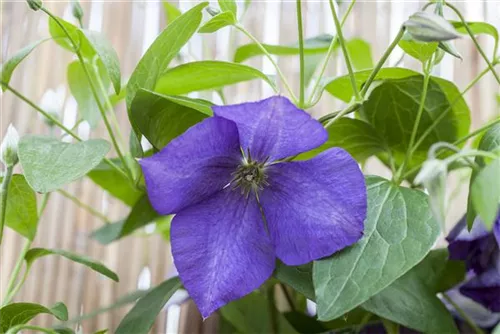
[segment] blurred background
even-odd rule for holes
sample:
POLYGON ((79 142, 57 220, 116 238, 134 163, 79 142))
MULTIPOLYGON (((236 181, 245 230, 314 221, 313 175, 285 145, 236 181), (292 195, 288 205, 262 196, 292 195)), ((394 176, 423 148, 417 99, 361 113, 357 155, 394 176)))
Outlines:
MULTIPOLYGON (((102 221, 59 193, 53 193, 40 224, 34 246, 71 250, 100 260, 118 273, 121 282, 115 283, 81 266, 59 257, 45 257, 36 262, 26 283, 15 299, 49 305, 62 300, 68 307, 71 318, 112 304, 127 293, 157 285, 175 273, 167 240, 151 226, 141 233, 104 246, 89 238, 89 233, 103 225, 102 221)), ((167 23, 162 1, 123 1, 98 0, 81 2, 84 12, 83 23, 85 28, 104 32, 119 55, 123 77, 128 78, 140 58, 167 23)), ((48 40, 37 48, 15 71, 10 85, 45 109, 57 112, 65 125, 70 128, 78 121, 77 105, 66 84, 67 66, 74 56, 48 40)), ((396 34, 402 22, 424 5, 422 1, 375 1, 358 1, 345 25, 344 35, 348 38, 359 37, 370 43, 375 63, 396 34)), ((295 1, 259 0, 252 1, 242 22, 262 43, 287 45, 297 42, 295 1)), ((1 0, 1 59, 2 63, 24 46, 49 36, 47 16, 29 9, 24 1, 7 1, 1 0)), ((195 35, 181 53, 182 62, 207 59, 232 60, 236 46, 251 42, 246 37, 230 28, 225 28, 214 34, 195 35)), ((216 333, 217 315, 202 322, 195 307, 190 302, 168 305, 153 327, 153 333, 216 333)), ((12 122, 21 134, 62 134, 58 128, 51 129, 33 109, 9 92, 1 93, 0 136, 4 136, 7 126, 12 122)), ((455 43, 464 60, 458 60, 447 55, 433 74, 454 81, 461 90, 486 66, 469 38, 465 37, 455 43)), ((129 209, 96 186, 88 178, 65 187, 64 191, 116 221, 126 216, 129 209)), ((498 97, 500 89, 489 73, 466 96, 472 115, 472 129, 499 114, 498 97)), ((313 37, 325 33, 336 34, 327 1, 303 1, 305 37, 313 37)), ((500 29, 500 1, 470 0, 454 2, 468 21, 487 21, 500 29)), ((8 228, 1 249, 0 288, 4 289, 23 243, 21 238, 8 228)), ((460 181, 466 182, 468 175, 457 174, 451 175, 453 187, 448 189, 450 200, 448 220, 451 225, 465 212, 467 185, 460 186, 460 181)), ((228 103, 256 100, 272 94, 270 87, 255 81, 226 88, 228 103)), ((109 328, 112 332, 131 306, 126 306, 81 322, 83 334, 109 328)), ((298 92, 299 64, 298 57, 279 57, 278 63, 294 88, 298 92)), ((57 0, 43 2, 54 14, 74 23, 69 2, 57 0)), ((311 110, 314 116, 320 116, 343 106, 325 93, 320 103, 311 110)), ((402 50, 396 49, 386 66, 400 62, 399 66, 420 70, 420 63, 405 56, 401 62, 402 50)), ((88 124, 81 122, 76 129, 82 138, 108 138, 103 125, 90 133, 88 124)), ((256 57, 246 62, 269 75, 276 73, 268 59, 256 57)), ((342 58, 337 56, 328 66, 328 77, 346 74, 342 58)), ((115 108, 123 133, 128 134, 129 127, 124 102, 115 108)), ((385 168, 372 159, 364 167, 368 173, 387 175, 385 168)), ((478 38, 489 56, 492 52, 494 40, 482 34, 478 38)), ((184 12, 198 1, 169 1, 184 12)), ((221 103, 216 94, 202 92, 192 95, 221 103)), ((38 324, 52 325, 50 317, 39 317, 38 324)), ((339 2, 340 12, 344 12, 348 4, 339 2)), ((448 19, 458 19, 451 13, 444 13, 448 19)), ((180 293, 174 300, 183 300, 185 296, 180 293)), ((212 6, 217 7, 217 1, 211 1, 212 6)))

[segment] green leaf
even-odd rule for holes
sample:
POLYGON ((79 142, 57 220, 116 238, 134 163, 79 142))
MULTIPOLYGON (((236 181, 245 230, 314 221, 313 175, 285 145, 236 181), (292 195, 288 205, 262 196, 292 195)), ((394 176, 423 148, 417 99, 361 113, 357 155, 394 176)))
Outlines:
POLYGON ((346 47, 350 56, 351 61, 353 66, 357 71, 362 70, 369 69, 374 67, 371 48, 370 44, 364 40, 359 38, 354 38, 346 42, 346 47))
POLYGON ((116 94, 119 94, 121 89, 121 77, 120 66, 118 56, 116 52, 110 43, 103 34, 93 31, 83 31, 85 35, 89 42, 95 50, 101 60, 112 83, 116 94))
POLYGON ((339 119, 328 128, 328 140, 322 145, 312 150, 299 155, 295 160, 307 160, 328 149, 334 147, 340 147, 344 149, 358 161, 361 162, 371 156, 379 153, 385 151, 385 148, 382 140, 371 125, 361 120, 344 117, 339 119))
MULTIPOLYGON (((91 170, 87 175, 90 179, 114 197, 120 200, 124 203, 130 206, 134 205, 144 192, 139 190, 130 183, 130 180, 110 166, 106 163, 101 162, 98 166, 91 170)), ((118 159, 111 159, 115 164, 121 167, 121 161, 118 159)))
POLYGON ((153 289, 140 299, 127 315, 122 320, 115 332, 115 334, 124 334, 128 333, 141 334, 147 334, 153 325, 158 314, 174 293, 181 287, 181 283, 178 277, 174 277, 164 282, 153 289))
POLYGON ((154 89, 158 78, 164 74, 170 63, 195 32, 197 30, 202 18, 202 10, 209 4, 206 2, 202 2, 177 18, 159 35, 146 52, 137 65, 128 82, 127 87, 127 94, 126 98, 127 106, 130 112, 131 105, 138 90, 142 88, 147 89, 154 89))
POLYGON ((117 282, 119 281, 117 274, 108 268, 103 264, 88 257, 70 252, 64 250, 56 249, 32 248, 27 252, 25 256, 25 260, 27 265, 27 271, 31 267, 34 261, 42 257, 49 255, 58 255, 66 258, 74 262, 82 264, 99 273, 117 282))
MULTIPOLYGON (((497 124, 484 133, 479 142, 478 147, 479 150, 494 152, 500 150, 500 124, 497 124)), ((473 204, 472 199, 472 192, 471 188, 478 173, 476 170, 473 170, 471 176, 469 185, 468 202, 466 217, 469 230, 471 229, 475 218, 477 217, 477 212, 473 204)), ((480 166, 484 168, 485 164, 484 158, 479 156, 475 158, 475 162, 480 166)))
POLYGON ((150 223, 159 217, 158 213, 154 210, 149 201, 147 195, 143 195, 137 202, 132 209, 126 220, 111 224, 105 224, 104 226, 93 232, 91 236, 101 244, 108 244, 130 234, 136 230, 150 223))
POLYGON ((37 232, 38 216, 37 210, 36 195, 26 181, 24 175, 13 175, 9 187, 6 206, 6 225, 29 240, 33 240, 37 232))
POLYGON ((314 262, 313 271, 313 279, 317 298, 318 316, 319 320, 328 320, 336 318, 366 301, 384 289, 422 260, 429 251, 439 235, 439 226, 433 217, 425 194, 420 191, 396 186, 390 182, 379 177, 367 177, 368 209, 363 238, 354 245, 335 254, 329 258, 314 262))
MULTIPOLYGON (((333 37, 325 34, 310 38, 304 40, 304 54, 309 55, 326 53, 328 49, 333 37)), ((234 62, 239 63, 256 56, 264 55, 264 53, 258 44, 251 43, 239 47, 236 51, 234 57, 234 62)), ((297 55, 299 54, 299 49, 298 42, 289 46, 262 44, 263 47, 271 54, 280 56, 297 55)))
MULTIPOLYGON (((353 95, 353 92, 349 76, 345 75, 336 78, 328 83, 325 88, 331 95, 345 102, 349 103, 353 95)), ((394 67, 390 68, 383 68, 376 74, 375 80, 390 79, 398 79, 418 75, 419 73, 409 69, 394 67)), ((355 79, 358 89, 363 85, 371 74, 372 70, 365 70, 354 73, 355 79)))
POLYGON ((271 318, 273 312, 276 312, 276 319, 277 333, 293 334, 297 332, 288 322, 284 316, 276 310, 271 310, 270 307, 269 302, 265 295, 259 292, 254 292, 244 297, 230 303, 220 309, 220 314, 237 329, 239 333, 245 334, 264 333, 273 333, 271 318))
MULTIPOLYGON (((499 35, 497 29, 492 25, 488 23, 484 22, 467 22, 468 26, 474 34, 478 35, 479 34, 485 34, 489 35, 494 38, 493 58, 497 55, 499 39, 499 35)), ((460 33, 464 34, 468 34, 467 30, 464 24, 460 21, 450 21, 456 30, 460 33)))
POLYGON ((76 180, 82 177, 99 164, 111 147, 107 141, 99 139, 90 140, 73 144, 62 142, 55 138, 44 136, 23 136, 19 143, 19 159, 24 171, 26 179, 30 186, 36 191, 42 193, 46 193, 57 189, 66 184, 76 180))
POLYGON ((448 270, 448 253, 446 249, 440 249, 431 252, 417 265, 381 292, 362 304, 363 308, 377 315, 416 330, 426 333, 458 333, 452 316, 436 295, 440 288, 450 288, 465 278, 465 267, 458 262, 454 264, 455 268, 459 268, 459 271, 448 270), (443 280, 449 280, 450 278, 454 279, 451 286, 449 281, 443 285, 443 280))
POLYGON ((162 1, 166 18, 167 24, 169 24, 183 14, 182 13, 175 5, 174 5, 169 2, 164 0, 165 1, 162 1))
POLYGON ((256 79, 261 79, 265 81, 272 87, 274 87, 273 82, 264 74, 258 70, 252 67, 235 63, 220 61, 198 61, 180 65, 165 72, 158 80, 154 90, 162 94, 179 95, 195 91, 218 89, 225 86, 256 79))
MULTIPOLYGON (((383 141, 391 151, 397 166, 401 164, 409 148, 411 136, 419 108, 424 80, 422 74, 402 79, 387 79, 374 88, 368 98, 364 103, 361 114, 377 131, 383 141)), ((428 91, 425 102, 423 112, 416 135, 417 140, 421 138, 423 134, 443 113, 447 113, 434 129, 419 146, 408 165, 410 169, 426 160, 427 152, 431 145, 437 142, 453 142, 468 133, 470 122, 470 112, 459 92, 457 87, 452 83, 443 79, 431 78, 428 87, 428 91)))
POLYGON ((490 163, 479 172, 473 181, 471 187, 471 195, 474 208, 479 216, 484 222, 487 227, 490 231, 492 227, 498 212, 498 206, 500 202, 500 158, 490 163))
MULTIPOLYGON (((50 39, 43 39, 30 44, 16 52, 14 55, 3 63, 0 70, 0 76, 2 83, 9 84, 12 75, 17 66, 37 47, 42 43, 50 39)), ((6 91, 6 86, 2 85, 2 91, 6 91)))
POLYGON ((147 294, 150 290, 136 290, 118 298, 115 302, 110 305, 103 307, 98 308, 91 311, 85 314, 79 315, 64 322, 64 325, 69 326, 75 324, 81 323, 81 322, 86 320, 91 319, 101 314, 103 314, 116 309, 121 308, 126 305, 133 303, 147 294))
POLYGON ((405 53, 422 62, 425 62, 430 59, 438 47, 439 42, 421 42, 410 39, 402 39, 398 44, 399 46, 405 53))
POLYGON ((294 328, 296 330, 300 333, 314 334, 319 333, 324 333, 328 332, 328 328, 321 322, 317 321, 314 317, 312 317, 300 312, 287 312, 283 314, 287 320, 294 328))
MULTIPOLYGON (((91 64, 96 54, 104 65, 104 68, 112 82, 116 94, 120 93, 121 85, 121 75, 118 55, 110 43, 104 35, 98 32, 94 31, 83 30, 68 22, 60 18, 57 18, 58 22, 64 27, 76 43, 81 54, 91 64)), ((70 51, 75 52, 72 44, 62 28, 57 23, 53 18, 49 18, 49 32, 57 44, 70 51)))
POLYGON ((155 148, 161 149, 173 139, 186 131, 187 129, 210 115, 193 108, 193 104, 199 103, 195 100, 187 101, 188 98, 179 99, 144 90, 139 90, 131 106, 130 117, 131 122, 149 141, 155 148))
POLYGON ((316 299, 312 279, 312 264, 308 264, 300 266, 288 266, 284 264, 280 261, 278 261, 275 269, 274 276, 280 281, 288 285, 298 292, 302 294, 307 298, 314 301, 316 299))
POLYGON ((308 87, 316 71, 317 67, 324 58, 324 55, 320 54, 314 54, 312 55, 306 55, 304 58, 304 72, 305 86, 308 87))
POLYGON ((68 314, 66 306, 62 303, 56 303, 53 307, 49 308, 38 304, 21 302, 23 303, 12 303, 1 308, 0 309, 0 333, 4 333, 8 331, 8 329, 18 325, 24 325, 36 316, 40 314, 49 314, 54 316, 60 320, 67 320, 68 314))
POLYGON ((224 12, 228 12, 232 13, 234 17, 237 17, 237 5, 235 1, 233 0, 218 0, 218 5, 219 3, 220 9, 224 12))
POLYGON ((493 329, 492 334, 500 334, 500 324, 499 324, 493 329))
MULTIPOLYGON (((71 93, 74 97, 78 105, 78 110, 82 118, 87 121, 92 129, 95 129, 101 119, 101 113, 92 91, 88 83, 87 77, 81 64, 77 59, 68 65, 67 74, 68 85, 71 93)), ((104 84, 106 90, 110 84, 109 79, 101 62, 100 61, 98 66, 99 70, 99 75, 104 84)), ((96 82, 96 73, 91 65, 86 65, 93 82, 96 82)), ((99 90, 98 94, 101 105, 104 105, 105 97, 99 90)))
POLYGON ((228 11, 218 14, 213 17, 202 26, 198 31, 200 33, 212 33, 224 27, 236 24, 236 19, 233 13, 228 11))

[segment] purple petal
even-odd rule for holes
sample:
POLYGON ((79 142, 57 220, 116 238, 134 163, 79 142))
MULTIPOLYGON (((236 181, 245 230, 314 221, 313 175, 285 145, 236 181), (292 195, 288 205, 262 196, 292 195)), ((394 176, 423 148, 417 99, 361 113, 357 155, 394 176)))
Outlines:
POLYGON ((205 120, 188 129, 185 133, 173 140, 157 154, 139 161, 144 174, 148 195, 151 203, 155 210, 164 215, 178 212, 189 205, 196 203, 221 190, 230 182, 233 172, 241 159, 238 132, 235 123, 221 118, 212 117, 205 120))
POLYGON ((275 255, 269 237, 266 233, 260 210, 253 195, 246 199, 239 190, 232 190, 228 188, 203 201, 182 211, 173 218, 171 229, 171 239, 173 258, 182 282, 197 305, 202 315, 206 318, 217 309, 231 301, 243 297, 257 288, 269 278, 275 268, 275 255))
POLYGON ((356 242, 362 237, 367 206, 365 181, 363 175, 354 159, 345 150, 334 148, 324 152, 309 161, 287 162, 281 163, 268 167, 268 177, 269 186, 264 189, 260 197, 272 240, 278 257, 285 263, 289 265, 300 265, 330 255, 339 250, 356 242))
POLYGON ((499 212, 493 226, 493 232, 495 236, 497 243, 499 246, 500 248, 500 210, 499 212))
POLYGON ((294 106, 287 98, 280 96, 276 96, 257 102, 226 106, 216 106, 212 107, 216 116, 232 120, 237 124, 241 145, 244 150, 250 149, 252 157, 260 161, 268 158, 272 161, 292 156, 308 151, 321 145, 327 140, 328 135, 323 126, 304 111, 294 106))
POLYGON ((497 268, 491 268, 490 270, 472 279, 460 288, 461 293, 479 303, 488 309, 494 312, 500 312, 500 274, 497 268))
POLYGON ((483 222, 478 218, 475 219, 471 232, 467 230, 465 215, 452 230, 446 239, 450 242, 448 248, 451 260, 461 260, 465 261, 467 269, 472 269, 476 274, 480 274, 484 272, 490 267, 495 255, 498 251, 498 246, 492 234, 488 232, 483 222))

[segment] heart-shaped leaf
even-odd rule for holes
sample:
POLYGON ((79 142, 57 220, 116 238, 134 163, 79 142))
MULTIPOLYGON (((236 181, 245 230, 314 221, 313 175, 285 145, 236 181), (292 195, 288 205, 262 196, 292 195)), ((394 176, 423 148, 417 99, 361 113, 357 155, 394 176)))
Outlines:
POLYGON ((99 139, 86 141, 74 144, 62 142, 55 138, 44 136, 24 136, 19 143, 19 159, 24 171, 24 174, 29 185, 36 191, 42 193, 46 193, 57 189, 68 183, 76 180, 82 177, 99 164, 111 147, 107 141, 99 139))
POLYGON ((396 186, 390 182, 379 177, 367 177, 368 209, 363 238, 358 243, 335 254, 331 257, 315 262, 313 268, 313 280, 315 287, 318 310, 318 316, 320 320, 329 320, 334 319, 361 304, 384 289, 422 260, 432 247, 439 234, 439 226, 433 217, 426 195, 421 191, 396 186))

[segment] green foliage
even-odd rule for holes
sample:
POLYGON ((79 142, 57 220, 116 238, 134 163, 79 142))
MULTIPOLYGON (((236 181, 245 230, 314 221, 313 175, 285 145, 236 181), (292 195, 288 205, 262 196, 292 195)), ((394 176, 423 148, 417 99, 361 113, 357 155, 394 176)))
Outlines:
POLYGON ((323 320, 330 320, 338 317, 366 301, 384 289, 422 260, 429 251, 439 234, 439 226, 433 217, 428 204, 426 195, 419 191, 406 188, 398 187, 388 181, 378 177, 367 177, 368 209, 365 225, 364 237, 356 244, 328 258, 315 262, 313 269, 313 280, 315 288, 318 311, 318 319, 323 320))
POLYGON ((233 25, 237 23, 236 19, 233 13, 226 11, 228 12, 223 12, 213 17, 202 26, 198 31, 200 33, 211 33, 216 31, 224 27, 233 25))
POLYGON ((217 61, 199 61, 184 64, 168 70, 158 78, 154 91, 164 94, 179 95, 195 91, 208 90, 213 90, 241 82, 257 79, 263 80, 274 88, 274 84, 269 77, 258 70, 252 67, 236 63, 217 61))
POLYGON ((328 129, 328 140, 321 146, 312 150, 299 155, 296 159, 301 160, 307 160, 328 149, 334 147, 340 147, 344 149, 358 161, 361 162, 365 160, 369 157, 377 154, 386 150, 383 141, 379 136, 374 128, 370 124, 360 120, 344 117, 333 123, 328 129))
POLYGON ((117 282, 119 281, 117 274, 112 271, 103 264, 88 257, 70 252, 64 250, 56 249, 32 248, 25 254, 25 259, 28 271, 30 269, 34 261, 42 257, 50 255, 58 255, 77 263, 79 263, 109 278, 117 282))
POLYGON ((130 120, 133 125, 140 133, 144 135, 155 148, 161 149, 173 139, 181 134, 193 125, 211 115, 211 109, 208 109, 211 103, 201 100, 190 99, 185 97, 172 97, 145 90, 140 90, 132 103, 130 113, 130 120))
POLYGON ((6 225, 29 240, 33 240, 37 231, 38 218, 36 196, 31 188, 26 181, 24 175, 13 175, 9 187, 6 208, 6 225))
MULTIPOLYGON (((44 39, 32 43, 16 52, 14 55, 3 63, 0 70, 0 77, 1 81, 5 84, 9 84, 11 78, 14 71, 19 64, 37 47, 41 44, 50 39, 44 39)), ((1 85, 3 92, 7 88, 1 85)))
POLYGON ((492 227, 498 212, 498 207, 500 203, 500 158, 490 163, 480 171, 474 179, 471 186, 471 197, 474 208, 487 227, 491 229, 492 227))
MULTIPOLYGON (((478 35, 479 34, 485 34, 490 36, 494 38, 493 58, 497 55, 499 39, 499 35, 497 29, 492 25, 488 23, 484 22, 466 22, 468 26, 474 34, 478 35)), ((463 34, 468 34, 467 30, 464 24, 460 21, 451 21, 454 28, 459 32, 463 34)))
POLYGON ((30 303, 12 303, 0 308, 0 333, 6 333, 11 328, 15 326, 25 324, 31 320, 36 316, 40 314, 48 314, 52 315, 58 319, 63 321, 68 319, 68 314, 66 306, 62 303, 57 303, 50 308, 38 304, 30 303))
POLYGON ((305 296, 307 298, 311 300, 316 300, 315 295, 314 288, 312 280, 312 264, 309 264, 301 266, 287 266, 280 261, 278 261, 276 267, 274 277, 280 281, 288 285, 305 296))
MULTIPOLYGON (((126 178, 123 174, 118 172, 107 163, 101 162, 100 164, 90 171, 87 175, 91 180, 113 196, 129 206, 134 205, 143 193, 131 184, 130 180, 126 178)), ((121 167, 121 162, 117 159, 112 159, 112 162, 119 167, 121 167)))
POLYGON ((240 333, 244 334, 263 333, 283 333, 292 334, 297 333, 293 327, 289 324, 284 316, 275 309, 273 311, 274 305, 270 305, 268 298, 263 294, 259 292, 253 292, 243 298, 233 302, 221 308, 220 314, 224 318, 240 333), (276 331, 273 330, 273 326, 271 318, 273 313, 276 313, 276 331))
POLYGON ((233 14, 235 18, 236 16, 237 18, 237 5, 235 1, 236 0, 218 0, 218 3, 220 7, 223 12, 229 12, 233 14))
POLYGON ((370 69, 374 67, 371 47, 369 43, 362 39, 358 38, 354 38, 347 41, 346 46, 348 52, 350 56, 351 61, 354 68, 359 71, 360 70, 370 69))
MULTIPOLYGON (((81 63, 78 61, 74 61, 68 65, 67 76, 68 85, 71 93, 74 97, 78 105, 78 111, 83 119, 87 121, 92 129, 96 128, 101 118, 101 114, 99 108, 92 91, 88 83, 86 74, 81 63)), ((99 62, 99 72, 97 74, 92 65, 86 63, 87 70, 93 81, 102 80, 105 89, 109 88, 110 83, 109 79, 101 62, 99 62)), ((103 105, 106 98, 101 92, 97 92, 101 106, 103 105)))
POLYGON ((162 2, 164 9, 167 24, 169 24, 177 18, 182 15, 181 11, 174 5, 172 4, 168 1, 163 0, 162 2))
POLYGON ((36 191, 42 193, 46 193, 57 189, 68 183, 76 180, 82 177, 99 164, 111 147, 109 143, 102 139, 90 140, 73 144, 62 142, 55 138, 44 136, 24 136, 19 143, 19 159, 24 171, 26 179, 30 186, 36 191))
POLYGON ((147 334, 153 325, 158 314, 174 293, 181 287, 181 283, 177 276, 164 282, 153 289, 140 299, 132 309, 127 314, 121 322, 115 332, 117 334, 133 333, 136 334, 147 334))
POLYGON ((429 60, 436 51, 438 47, 438 42, 421 42, 410 39, 403 39, 398 44, 405 53, 422 62, 429 60))
POLYGON ((108 244, 130 234, 136 230, 150 223, 160 216, 155 211, 152 207, 148 199, 147 195, 143 195, 136 203, 133 207, 130 213, 126 219, 117 223, 107 224, 92 233, 92 237, 100 243, 103 244, 108 244))
POLYGON ((465 276, 465 265, 461 262, 448 261, 448 253, 446 249, 433 250, 420 263, 379 293, 362 304, 363 308, 377 315, 416 330, 426 333, 457 333, 453 318, 446 308, 435 294, 444 291, 461 282, 465 276))
POLYGON ((154 89, 157 79, 165 73, 170 63, 195 32, 197 30, 202 18, 201 10, 207 6, 208 2, 202 2, 177 18, 159 35, 146 52, 137 65, 128 82, 126 100, 128 109, 130 109, 133 100, 139 89, 154 89))

